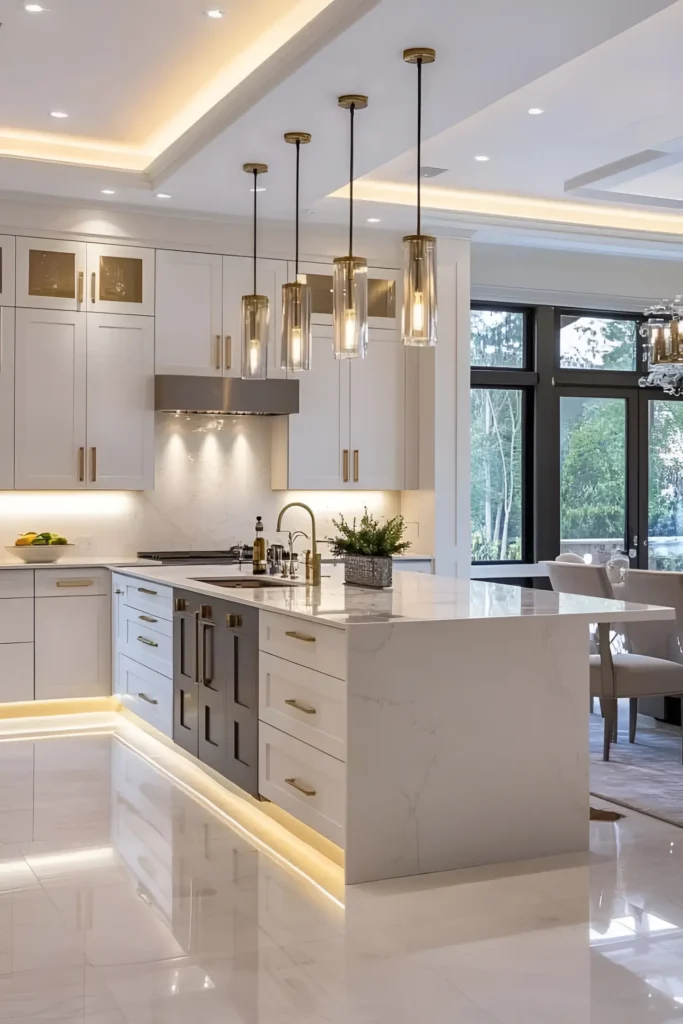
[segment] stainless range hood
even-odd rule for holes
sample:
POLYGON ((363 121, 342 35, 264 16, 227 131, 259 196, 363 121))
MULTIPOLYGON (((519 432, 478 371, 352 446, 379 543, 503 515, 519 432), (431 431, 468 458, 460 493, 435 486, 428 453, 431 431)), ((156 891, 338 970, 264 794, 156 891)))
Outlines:
POLYGON ((283 379, 249 380, 233 378, 170 375, 157 375, 155 379, 155 410, 160 411, 178 411, 219 415, 285 415, 299 412, 299 381, 283 379))

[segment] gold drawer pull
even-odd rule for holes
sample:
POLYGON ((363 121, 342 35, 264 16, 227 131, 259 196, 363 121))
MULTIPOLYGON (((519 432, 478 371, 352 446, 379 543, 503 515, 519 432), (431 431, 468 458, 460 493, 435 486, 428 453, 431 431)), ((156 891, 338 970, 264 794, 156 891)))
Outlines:
POLYGON ((152 596, 158 596, 158 592, 154 590, 142 587, 138 587, 138 592, 152 596))
POLYGON ((283 702, 287 705, 308 715, 316 715, 316 708, 302 703, 295 699, 287 699, 283 702))
POLYGON ((304 642, 308 643, 312 643, 316 642, 316 637, 312 636, 296 631, 286 631, 285 636, 304 642))
POLYGON ((138 636, 137 639, 140 642, 148 646, 155 647, 155 648, 159 646, 158 643, 142 636, 138 636))
POLYGON ((307 797, 313 797, 317 795, 317 791, 304 783, 300 783, 296 778, 286 778, 284 782, 307 797))
POLYGON ((91 579, 68 579, 66 580, 58 580, 55 585, 59 588, 71 588, 88 587, 93 586, 95 581, 91 579))
POLYGON ((140 614, 139 617, 140 620, 149 623, 157 623, 158 621, 159 620, 150 616, 140 614))
POLYGON ((160 702, 156 699, 151 698, 144 693, 138 693, 138 697, 147 702, 153 705, 156 705, 160 702))

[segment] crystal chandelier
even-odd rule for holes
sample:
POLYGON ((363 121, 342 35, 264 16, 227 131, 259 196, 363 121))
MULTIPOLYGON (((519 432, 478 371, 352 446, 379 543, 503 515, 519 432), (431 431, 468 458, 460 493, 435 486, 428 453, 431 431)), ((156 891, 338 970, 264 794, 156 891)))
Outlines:
POLYGON ((666 393, 676 397, 683 397, 683 296, 678 295, 672 302, 662 302, 648 308, 644 312, 648 319, 640 328, 641 336, 647 339, 649 345, 648 374, 639 379, 639 387, 658 387, 666 393))

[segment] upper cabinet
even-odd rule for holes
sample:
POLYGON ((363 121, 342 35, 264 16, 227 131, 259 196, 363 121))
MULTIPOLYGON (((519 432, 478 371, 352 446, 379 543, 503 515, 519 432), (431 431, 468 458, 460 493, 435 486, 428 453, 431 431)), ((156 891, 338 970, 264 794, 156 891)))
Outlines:
POLYGON ((16 241, 16 306, 42 309, 73 311, 85 310, 86 243, 80 242, 68 242, 57 240, 18 237, 16 241))
POLYGON ((15 304, 15 237, 0 235, 0 306, 11 306, 15 304))
POLYGON ((12 489, 14 485, 14 369, 15 347, 15 309, 10 307, 0 306, 0 490, 12 489))
MULTIPOLYGON (((400 326, 400 271, 368 267, 368 325, 371 330, 384 330, 397 331, 400 326)), ((330 264, 304 263, 299 266, 300 273, 305 274, 308 285, 311 289, 312 323, 323 326, 332 326, 333 302, 333 268, 330 264)), ((290 276, 294 280, 294 264, 290 264, 290 276)))
POLYGON ((145 489, 153 487, 154 416, 153 411, 153 320, 137 317, 21 308, 17 310, 15 393, 15 488, 20 489, 145 489))
POLYGON ((154 315, 154 250, 133 247, 19 237, 16 241, 16 305, 24 307, 71 311, 86 310, 107 313, 154 315))
POLYGON ((273 425, 272 483, 273 489, 311 490, 320 489, 399 490, 405 487, 405 349, 395 333, 372 330, 366 359, 338 361, 334 358, 331 327, 315 327, 314 331, 311 370, 300 375, 300 413, 278 418, 273 425))
MULTIPOLYGON (((253 262, 250 258, 175 251, 158 251, 156 277, 156 373, 235 377, 241 377, 241 296, 253 293, 253 262)), ((287 373, 279 368, 279 341, 281 329, 281 286, 286 280, 287 266, 286 261, 259 259, 257 263, 257 293, 267 295, 270 301, 268 377, 284 377, 287 373)))

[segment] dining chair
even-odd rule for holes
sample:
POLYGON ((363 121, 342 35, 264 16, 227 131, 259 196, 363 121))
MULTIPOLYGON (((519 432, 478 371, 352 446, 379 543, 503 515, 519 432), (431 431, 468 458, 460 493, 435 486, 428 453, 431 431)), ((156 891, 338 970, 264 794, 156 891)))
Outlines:
MULTIPOLYGON (((634 742, 638 698, 658 696, 680 696, 683 692, 683 656, 678 660, 672 657, 676 642, 671 638, 667 644, 659 643, 657 647, 658 654, 629 652, 613 654, 610 643, 610 629, 615 624, 599 623, 597 629, 597 651, 589 655, 591 701, 595 696, 599 698, 604 721, 603 760, 609 762, 610 750, 617 724, 617 701, 621 698, 630 698, 630 741, 634 742)), ((604 597, 611 597, 612 593, 606 569, 601 566, 548 562, 547 566, 553 589, 559 592, 604 597)), ((635 623, 639 628, 632 632, 629 622, 629 644, 652 649, 652 641, 645 638, 651 627, 658 627, 652 633, 661 639, 672 632, 678 635, 675 622, 635 623), (662 631, 659 627, 667 627, 669 631, 662 631)), ((622 599, 672 607, 673 601, 663 600, 664 588, 658 590, 659 598, 655 602, 651 583, 647 601, 641 595, 648 585, 635 582, 630 589, 626 589, 632 572, 628 572, 622 599)))

